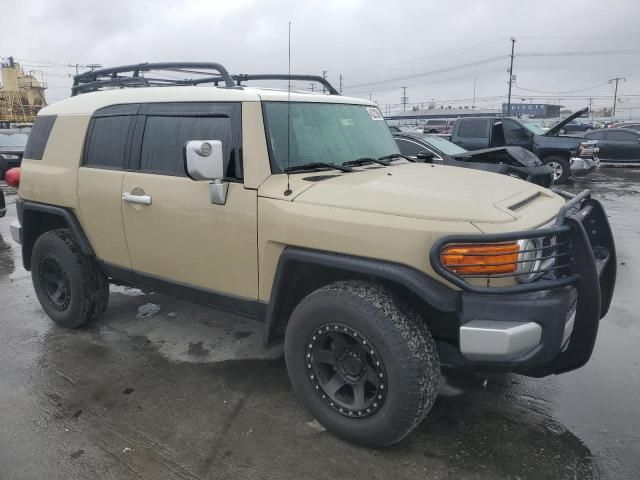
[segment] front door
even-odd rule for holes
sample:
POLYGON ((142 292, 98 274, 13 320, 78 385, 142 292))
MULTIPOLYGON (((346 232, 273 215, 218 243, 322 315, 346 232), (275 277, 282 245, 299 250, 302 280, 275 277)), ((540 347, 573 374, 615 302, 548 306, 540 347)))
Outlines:
POLYGON ((217 298, 229 297, 238 300, 256 300, 258 296, 257 235, 257 191, 245 189, 242 182, 241 153, 241 104, 223 103, 189 104, 146 104, 141 107, 133 143, 132 170, 125 173, 122 188, 123 216, 126 239, 133 269, 140 277, 142 282, 163 281, 175 284, 175 289, 186 288, 217 298), (211 204, 208 182, 192 180, 185 175, 183 155, 184 144, 190 140, 221 140, 225 154, 227 175, 231 180, 225 205, 211 204))

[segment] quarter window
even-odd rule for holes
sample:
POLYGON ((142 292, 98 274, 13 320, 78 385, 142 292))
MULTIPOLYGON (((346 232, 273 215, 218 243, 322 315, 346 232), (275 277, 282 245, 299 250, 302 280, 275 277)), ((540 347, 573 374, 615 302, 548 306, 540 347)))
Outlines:
POLYGON ((85 165, 95 167, 113 169, 124 169, 125 163, 127 140, 129 134, 131 123, 134 117, 130 115, 124 116, 114 116, 93 118, 90 130, 90 135, 86 146, 85 159, 85 165))
POLYGON ((56 119, 56 115, 51 115, 49 116, 38 116, 33 126, 26 144, 24 154, 24 158, 34 160, 41 160, 52 129, 56 119))

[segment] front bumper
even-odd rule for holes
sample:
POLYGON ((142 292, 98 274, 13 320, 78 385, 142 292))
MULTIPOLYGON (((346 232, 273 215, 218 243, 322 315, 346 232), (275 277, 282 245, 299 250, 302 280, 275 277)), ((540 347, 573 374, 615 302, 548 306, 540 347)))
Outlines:
POLYGON ((22 229, 20 225, 17 221, 13 221, 10 226, 10 230, 11 236, 14 241, 19 244, 22 244, 22 229))
POLYGON ((585 157, 572 157, 570 160, 570 166, 571 174, 576 176, 585 175, 595 170, 600 166, 600 162, 598 157, 594 156, 593 158, 585 157))
POLYGON ((614 241, 603 207, 586 192, 569 199, 559 214, 554 227, 530 231, 496 235, 450 236, 435 244, 431 253, 431 263, 436 271, 461 289, 458 312, 459 326, 457 347, 441 348, 442 364, 488 371, 512 371, 532 376, 541 376, 573 370, 585 364, 591 356, 597 335, 599 321, 608 311, 613 293, 616 276, 616 257, 614 241), (557 235, 558 263, 565 263, 554 269, 553 275, 547 274, 532 282, 503 287, 478 286, 447 270, 441 265, 439 252, 444 245, 455 243, 480 243, 510 241, 522 238, 533 238, 543 235, 557 235))

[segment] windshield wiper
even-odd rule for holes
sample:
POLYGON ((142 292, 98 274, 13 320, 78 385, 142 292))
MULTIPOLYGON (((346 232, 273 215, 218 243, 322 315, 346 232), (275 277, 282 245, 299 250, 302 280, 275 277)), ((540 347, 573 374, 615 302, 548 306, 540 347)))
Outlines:
POLYGON ((382 159, 377 159, 369 157, 363 157, 353 160, 347 161, 342 163, 343 166, 352 165, 356 166, 370 164, 375 163, 387 166, 391 163, 382 159))
POLYGON ((389 160, 389 162, 390 162, 397 158, 401 158, 406 160, 410 162, 416 162, 416 160, 402 154, 398 153, 395 153, 384 156, 378 158, 379 161, 389 160))
POLYGON ((310 162, 310 163, 288 167, 283 170, 286 173, 297 171, 311 170, 322 169, 334 169, 339 170, 345 172, 353 172, 353 169, 346 166, 331 163, 319 162, 310 162))

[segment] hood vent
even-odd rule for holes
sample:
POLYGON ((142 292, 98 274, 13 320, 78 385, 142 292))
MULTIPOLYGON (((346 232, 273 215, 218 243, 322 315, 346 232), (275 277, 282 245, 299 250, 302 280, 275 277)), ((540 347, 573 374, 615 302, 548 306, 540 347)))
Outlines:
POLYGON ((311 182, 317 182, 326 180, 332 178, 341 176, 339 175, 319 175, 317 176, 312 176, 303 178, 303 180, 311 182))
POLYGON ((532 195, 508 207, 509 210, 514 211, 518 210, 522 208, 535 200, 541 196, 541 192, 537 192, 532 195))

